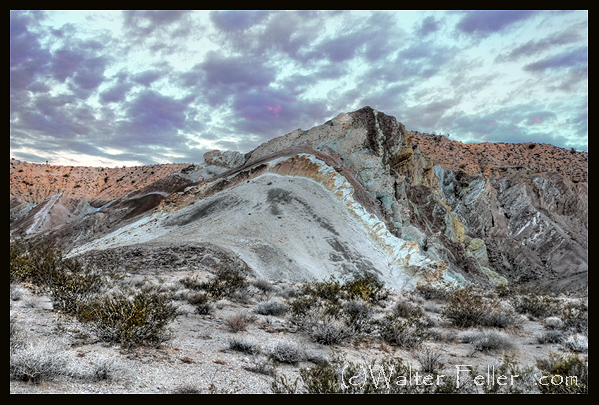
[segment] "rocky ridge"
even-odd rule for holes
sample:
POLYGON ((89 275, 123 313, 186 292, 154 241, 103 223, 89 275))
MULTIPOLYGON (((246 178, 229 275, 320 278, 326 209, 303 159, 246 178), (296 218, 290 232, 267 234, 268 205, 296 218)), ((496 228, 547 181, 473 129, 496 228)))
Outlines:
POLYGON ((66 191, 37 187, 18 176, 15 162, 11 162, 11 233, 58 239, 76 253, 150 243, 172 244, 185 240, 216 243, 241 259, 262 276, 277 277, 282 275, 320 278, 362 272, 373 273, 396 285, 433 279, 468 280, 483 284, 499 284, 509 282, 533 282, 570 291, 586 287, 588 211, 587 154, 540 144, 520 144, 466 145, 437 136, 408 131, 394 118, 368 107, 342 115, 309 130, 298 129, 259 146, 248 154, 215 151, 207 154, 202 165, 165 166, 161 180, 147 177, 147 182, 123 177, 120 194, 116 184, 105 190, 91 173, 79 188, 72 184, 71 192, 95 189, 75 204, 61 203, 66 191), (29 211, 13 201, 24 201, 27 194, 40 197, 28 200, 37 206, 29 211), (60 226, 65 213, 72 216, 68 226, 60 226), (312 242, 299 242, 312 236, 312 242))

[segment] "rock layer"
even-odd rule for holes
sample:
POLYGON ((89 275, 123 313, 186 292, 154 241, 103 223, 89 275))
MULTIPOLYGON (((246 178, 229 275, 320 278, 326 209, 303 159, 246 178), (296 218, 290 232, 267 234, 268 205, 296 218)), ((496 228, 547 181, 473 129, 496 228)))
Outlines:
POLYGON ((519 282, 547 285, 568 291, 586 287, 587 266, 588 196, 586 154, 542 144, 520 144, 465 145, 442 137, 409 131, 394 118, 366 106, 308 130, 299 129, 265 143, 248 154, 214 151, 207 153, 203 164, 168 167, 169 175, 131 188, 133 181, 123 176, 123 189, 88 186, 99 182, 89 175, 84 189, 96 190, 95 196, 71 201, 75 185, 64 191, 29 187, 11 166, 11 230, 59 239, 72 250, 72 254, 151 243, 172 246, 186 241, 214 244, 237 255, 262 277, 296 279, 336 275, 342 278, 357 273, 374 274, 395 286, 442 279, 491 285, 519 282), (29 190, 30 195, 45 195, 45 202, 24 198, 29 190), (41 218, 57 218, 40 227, 41 218), (71 213, 70 220, 53 212, 71 213), (26 205, 38 204, 28 212, 26 205))

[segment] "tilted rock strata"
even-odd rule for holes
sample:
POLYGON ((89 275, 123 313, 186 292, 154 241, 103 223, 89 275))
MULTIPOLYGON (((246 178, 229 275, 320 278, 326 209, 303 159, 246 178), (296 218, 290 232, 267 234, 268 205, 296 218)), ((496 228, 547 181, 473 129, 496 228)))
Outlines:
POLYGON ((51 194, 15 178, 11 161, 11 232, 15 223, 35 234, 41 230, 81 251, 147 243, 180 243, 184 237, 197 243, 219 240, 223 247, 235 252, 255 270, 267 276, 312 277, 359 272, 374 272, 400 284, 427 279, 467 280, 483 284, 503 284, 507 282, 535 282, 571 291, 586 286, 588 217, 587 154, 540 144, 462 144, 443 137, 407 131, 396 119, 368 107, 342 115, 309 130, 297 130, 266 142, 246 155, 227 151, 209 151, 203 164, 179 167, 161 180, 133 187, 131 179, 120 194, 117 186, 106 189, 86 185, 84 189, 96 199, 87 205, 68 200, 75 194, 72 184, 63 195, 51 194), (68 226, 56 227, 73 209, 84 214, 83 218, 73 215, 68 226), (321 243, 316 245, 310 235, 301 237, 312 226, 320 232, 321 243), (47 200, 28 212, 27 201, 36 201, 44 194, 47 200), (41 219, 53 217, 56 223, 41 219))

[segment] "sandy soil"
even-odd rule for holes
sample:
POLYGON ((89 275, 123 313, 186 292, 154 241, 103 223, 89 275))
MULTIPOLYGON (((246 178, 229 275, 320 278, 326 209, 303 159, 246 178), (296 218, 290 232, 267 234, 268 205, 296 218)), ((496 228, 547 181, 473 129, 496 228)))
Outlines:
MULTIPOLYGON (((418 350, 403 350, 373 338, 331 347, 314 342, 285 316, 260 315, 252 311, 263 300, 284 300, 285 292, 293 288, 295 284, 281 280, 272 284, 273 290, 268 294, 255 294, 243 303, 227 300, 218 301, 211 315, 197 315, 193 307, 184 300, 187 292, 176 280, 192 275, 188 270, 159 275, 130 275, 130 284, 157 283, 177 291, 178 317, 169 325, 173 336, 158 348, 150 347, 127 348, 97 341, 89 329, 72 318, 56 313, 48 296, 36 294, 22 286, 11 286, 11 315, 16 318, 17 337, 28 341, 60 348, 60 354, 67 356, 70 367, 82 375, 101 362, 110 363, 108 379, 97 381, 87 379, 59 377, 45 380, 38 384, 18 381, 10 381, 10 393, 177 393, 183 390, 206 393, 270 393, 272 377, 251 370, 266 362, 267 354, 279 341, 299 345, 311 359, 328 358, 335 351, 345 353, 349 359, 366 364, 366 359, 381 358, 391 355, 402 358, 418 369, 418 350), (260 354, 250 355, 230 349, 231 338, 253 342, 262 349, 260 354), (234 332, 227 326, 228 318, 243 313, 251 314, 253 321, 244 331, 234 332)), ((470 330, 452 328, 440 314, 442 303, 412 294, 408 301, 423 308, 435 325, 430 328, 441 335, 454 337, 427 341, 423 345, 440 351, 444 365, 441 373, 454 380, 459 365, 472 365, 482 374, 487 375, 487 368, 498 364, 504 353, 486 353, 474 350, 471 344, 461 342, 460 336, 470 330)), ((551 353, 564 353, 564 348, 557 344, 538 344, 535 336, 544 329, 541 322, 522 318, 522 328, 504 330, 516 347, 511 353, 523 365, 533 366, 538 358, 545 358, 551 353)), ((293 365, 281 364, 276 367, 277 374, 296 378, 301 367, 314 366, 313 360, 293 365)), ((400 297, 394 289, 385 311, 400 297)))

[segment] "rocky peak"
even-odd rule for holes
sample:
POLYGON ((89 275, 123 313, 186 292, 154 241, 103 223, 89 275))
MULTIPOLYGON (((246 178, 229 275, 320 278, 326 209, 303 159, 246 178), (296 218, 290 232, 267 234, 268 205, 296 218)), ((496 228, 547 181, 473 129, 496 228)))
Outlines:
MULTIPOLYGON (((59 193, 74 194, 75 188, 107 203, 105 208, 90 211, 84 204, 78 208, 85 218, 74 216, 69 225, 50 235, 72 241, 72 246, 88 242, 82 250, 126 245, 151 240, 155 243, 178 243, 181 237, 201 243, 209 242, 233 251, 255 269, 275 278, 277 273, 311 275, 368 269, 392 282, 409 278, 428 280, 443 278, 487 284, 523 282, 574 290, 586 286, 588 217, 587 154, 540 144, 463 144, 444 137, 409 131, 394 118, 367 106, 357 111, 340 114, 323 124, 307 130, 298 129, 262 144, 246 155, 229 151, 208 151, 200 165, 160 168, 162 180, 123 177, 105 185, 93 170, 72 169, 62 182, 38 182, 38 187, 32 186, 35 177, 25 177, 11 161, 11 215, 25 215, 21 198, 27 193, 41 196, 31 204, 39 203, 23 223, 31 230, 50 209, 48 204, 58 207, 72 206, 55 197, 42 204, 37 201, 59 193), (68 177, 82 180, 69 184, 68 177)), ((56 222, 47 222, 43 230, 54 227, 56 222)))

